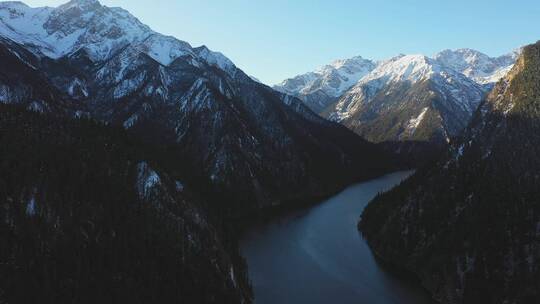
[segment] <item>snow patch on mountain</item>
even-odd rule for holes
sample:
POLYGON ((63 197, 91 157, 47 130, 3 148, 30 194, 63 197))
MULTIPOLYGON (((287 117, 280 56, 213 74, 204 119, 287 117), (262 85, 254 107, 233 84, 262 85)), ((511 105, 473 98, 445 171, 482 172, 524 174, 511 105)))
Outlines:
POLYGON ((423 120, 426 114, 429 109, 428 107, 425 107, 420 114, 416 117, 411 119, 408 124, 407 129, 414 133, 414 132, 418 127, 423 120))
POLYGON ((139 115, 137 114, 132 114, 125 122, 124 120, 123 126, 125 129, 129 129, 132 128, 139 119, 139 115))
POLYGON ((153 34, 143 42, 141 47, 145 53, 158 62, 164 65, 168 65, 177 58, 188 55, 196 57, 191 47, 188 43, 181 41, 173 37, 156 34, 153 34))
POLYGON ((146 162, 142 162, 137 165, 137 172, 138 170, 137 178, 137 182, 136 184, 138 193, 141 199, 148 198, 150 194, 153 189, 161 184, 161 179, 157 172, 152 169, 146 162))
POLYGON ((26 207, 26 215, 30 217, 32 217, 36 215, 37 213, 37 205, 36 200, 34 195, 32 195, 28 201, 26 207))

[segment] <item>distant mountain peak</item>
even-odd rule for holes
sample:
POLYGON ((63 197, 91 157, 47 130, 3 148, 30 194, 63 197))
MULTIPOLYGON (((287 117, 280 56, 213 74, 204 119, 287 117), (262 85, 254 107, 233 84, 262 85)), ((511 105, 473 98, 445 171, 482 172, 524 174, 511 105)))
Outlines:
POLYGON ((329 64, 321 67, 314 71, 285 80, 274 87, 276 90, 301 98, 314 112, 319 112, 325 108, 332 102, 348 90, 362 78, 375 68, 375 62, 359 56, 346 59, 336 60, 329 64))
POLYGON ((68 2, 64 5, 76 5, 80 6, 91 5, 99 4, 101 3, 97 0, 72 0, 68 2))
POLYGON ((334 60, 331 64, 323 66, 317 70, 322 71, 326 68, 331 68, 338 69, 349 66, 353 65, 362 64, 369 60, 366 59, 361 56, 355 56, 355 57, 344 59, 340 59, 334 60))
POLYGON ((472 79, 476 82, 482 84, 487 84, 494 83, 501 79, 512 67, 517 57, 517 52, 497 57, 491 57, 479 51, 467 48, 453 50, 447 49, 435 54, 433 58, 441 64, 453 69, 463 74, 472 79))
MULTIPOLYGON (((351 93, 357 93, 358 88, 377 79, 379 86, 388 82, 408 81, 413 83, 436 76, 441 83, 441 79, 450 76, 463 82, 465 77, 488 90, 498 81, 506 75, 513 65, 520 51, 515 51, 509 54, 494 58, 471 48, 449 49, 440 52, 430 57, 422 54, 400 54, 385 60, 373 61, 359 56, 334 61, 313 71, 287 79, 273 87, 280 91, 300 98, 308 107, 324 116, 337 117, 332 114, 332 106, 340 99, 351 93)), ((376 82, 371 84, 373 89, 377 86, 376 82)), ((466 86, 472 88, 471 83, 466 86)))
POLYGON ((101 7, 101 3, 97 0, 72 0, 68 2, 58 7, 58 8, 63 9, 80 8, 78 9, 84 10, 95 9, 101 7))

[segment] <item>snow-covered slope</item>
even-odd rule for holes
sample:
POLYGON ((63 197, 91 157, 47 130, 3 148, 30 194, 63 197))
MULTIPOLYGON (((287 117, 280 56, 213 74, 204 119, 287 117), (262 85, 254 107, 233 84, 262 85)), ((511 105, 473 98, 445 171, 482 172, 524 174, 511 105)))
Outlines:
POLYGON ((330 103, 340 96, 355 84, 363 77, 375 68, 375 63, 369 60, 364 59, 361 57, 355 57, 350 59, 338 60, 317 70, 317 71, 304 74, 284 81, 278 85, 273 87, 280 91, 300 98, 311 108, 316 112, 320 112, 326 108, 330 103))
POLYGON ((432 80, 440 89, 448 92, 450 97, 455 99, 465 111, 472 113, 478 104, 482 96, 480 88, 461 74, 453 70, 448 69, 432 59, 422 55, 400 55, 389 60, 382 62, 370 73, 361 79, 354 87, 347 91, 337 104, 336 109, 332 118, 339 121, 346 119, 352 115, 351 111, 365 103, 369 103, 379 92, 385 90, 384 95, 389 95, 393 92, 387 90, 400 83, 416 84, 428 80, 432 80))
MULTIPOLYGON (((359 82, 368 81, 365 77, 378 77, 369 73, 381 65, 385 65, 385 69, 396 68, 395 75, 401 74, 401 65, 388 66, 388 62, 396 58, 376 62, 359 57, 355 57, 350 59, 337 61, 318 70, 288 79, 273 88, 300 98, 313 110, 324 115, 332 111, 327 107, 359 82)), ((432 57, 426 58, 448 70, 452 70, 461 73, 475 82, 486 87, 486 92, 511 69, 520 51, 515 51, 510 54, 494 58, 488 56, 480 52, 470 49, 459 49, 457 50, 446 50, 436 54, 432 57)), ((419 76, 418 70, 411 77, 419 76)), ((404 57, 403 54, 395 58, 404 57)))
POLYGON ((430 57, 422 55, 400 55, 390 59, 376 62, 363 59, 359 57, 334 63, 316 71, 285 80, 275 88, 281 91, 298 97, 309 107, 322 116, 341 123, 362 136, 374 142, 382 142, 395 152, 402 154, 407 159, 425 154, 424 148, 431 150, 439 150, 443 147, 467 125, 484 95, 513 67, 519 51, 495 58, 471 49, 445 50, 430 57), (356 67, 353 72, 346 74, 350 66, 356 67), (343 80, 343 75, 354 75, 343 80), (417 147, 423 151, 416 151, 417 147))
POLYGON ((341 97, 330 114, 329 118, 340 122, 372 141, 404 141, 408 140, 423 141, 435 140, 441 142, 447 141, 449 137, 456 135, 467 123, 480 102, 484 94, 482 87, 461 73, 440 64, 435 60, 422 55, 401 55, 382 62, 373 71, 364 77, 352 88, 341 97))
POLYGON ((193 49, 188 43, 169 36, 162 35, 153 31, 124 9, 115 7, 111 8, 102 5, 96 0, 73 0, 56 8, 44 7, 32 8, 21 2, 0 2, 0 35, 21 43, 33 50, 36 54, 56 59, 84 49, 93 61, 102 61, 110 58, 127 47, 131 47, 145 53, 163 65, 168 65, 176 59, 185 56, 204 61, 230 73, 234 73, 236 68, 232 62, 220 53, 211 51, 205 47, 193 49))
POLYGON ((498 81, 506 75, 513 66, 520 52, 519 49, 509 54, 494 58, 475 50, 469 49, 458 49, 456 50, 445 50, 436 54, 433 58, 442 65, 444 65, 462 73, 468 77, 481 84, 492 84, 498 81))

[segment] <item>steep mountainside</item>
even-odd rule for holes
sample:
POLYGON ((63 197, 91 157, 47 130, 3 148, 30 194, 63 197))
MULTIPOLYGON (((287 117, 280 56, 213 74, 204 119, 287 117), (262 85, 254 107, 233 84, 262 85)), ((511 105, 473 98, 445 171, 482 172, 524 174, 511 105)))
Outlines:
POLYGON ((374 142, 428 142, 438 146, 444 147, 451 137, 456 136, 466 126, 481 100, 484 94, 482 87, 460 73, 453 71, 442 66, 435 61, 422 55, 408 55, 395 57, 381 64, 338 100, 333 112, 329 114, 330 119, 338 121, 367 139, 374 142))
POLYGON ((338 60, 315 71, 284 80, 281 84, 274 86, 276 90, 298 97, 311 109, 316 113, 320 113, 324 110, 345 92, 371 71, 375 68, 376 64, 369 60, 364 59, 360 57, 343 60, 338 60))
POLYGON ((332 64, 319 72, 306 74, 284 81, 277 89, 299 97, 309 106, 324 117, 340 122, 359 134, 374 142, 381 142, 383 147, 399 154, 417 164, 427 155, 436 155, 438 150, 446 148, 446 142, 461 131, 469 122, 472 114, 484 94, 511 69, 519 51, 503 56, 492 58, 480 52, 469 49, 444 50, 431 58, 420 55, 401 55, 391 59, 371 64, 348 83, 345 90, 333 91, 332 99, 321 93, 328 91, 319 79, 328 79, 334 70, 332 64), (319 106, 313 107, 313 102, 320 99, 326 101, 319 106))
POLYGON ((237 251, 236 245, 222 227, 211 224, 201 202, 183 182, 170 175, 158 149, 142 145, 127 136, 123 130, 102 126, 86 120, 65 120, 41 114, 30 113, 11 106, 0 105, 0 241, 0 303, 250 303, 251 296, 244 264, 237 251))
MULTIPOLYGON (((27 49, 25 62, 31 62, 34 70, 68 102, 66 112, 75 117, 87 116, 128 129, 150 144, 173 146, 178 158, 190 163, 194 169, 192 173, 203 193, 220 198, 219 208, 231 215, 241 215, 263 206, 279 204, 283 201, 305 196, 326 194, 351 181, 380 174, 390 166, 390 161, 375 147, 338 125, 321 119, 296 99, 254 81, 224 56, 205 47, 192 48, 188 43, 154 32, 124 10, 103 6, 94 0, 74 0, 57 8, 31 8, 19 2, 5 2, 0 5, 0 34, 6 38, 5 48, 27 49)), ((40 100, 43 110, 52 107, 46 100, 40 100)), ((35 101, 29 97, 26 101, 18 100, 29 104, 35 101)), ((16 69, 4 73, 18 74, 16 69)))
POLYGON ((497 84, 475 115, 463 138, 448 155, 433 167, 422 170, 399 187, 377 198, 366 208, 359 226, 375 252, 386 261, 407 269, 416 274, 435 297, 444 303, 538 303, 540 299, 540 161, 538 157, 540 150, 540 42, 525 48, 515 66, 505 78, 497 84))
POLYGON ((41 112, 46 111, 58 113, 64 113, 71 105, 68 98, 64 98, 63 94, 56 88, 50 84, 46 76, 38 72, 35 66, 39 63, 39 59, 25 49, 8 39, 0 37, 0 60, 3 64, 0 70, 0 103, 24 105, 27 109, 41 112))

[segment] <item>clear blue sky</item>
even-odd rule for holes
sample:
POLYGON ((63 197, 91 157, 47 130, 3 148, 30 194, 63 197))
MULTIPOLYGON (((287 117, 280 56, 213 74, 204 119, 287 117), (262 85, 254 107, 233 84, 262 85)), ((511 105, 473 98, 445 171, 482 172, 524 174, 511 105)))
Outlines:
MULTIPOLYGON (((506 53, 520 46, 540 40, 540 0, 331 0, 126 0, 101 0, 103 5, 123 7, 158 32, 171 35, 197 46, 204 44, 214 50, 221 51, 245 71, 268 84, 273 84, 292 76, 312 70, 335 59, 359 55, 373 59, 383 59, 401 53, 420 53, 430 55, 442 49, 467 47, 476 49, 493 56, 506 53)), ((56 6, 68 0, 22 0, 32 6, 56 6)))

